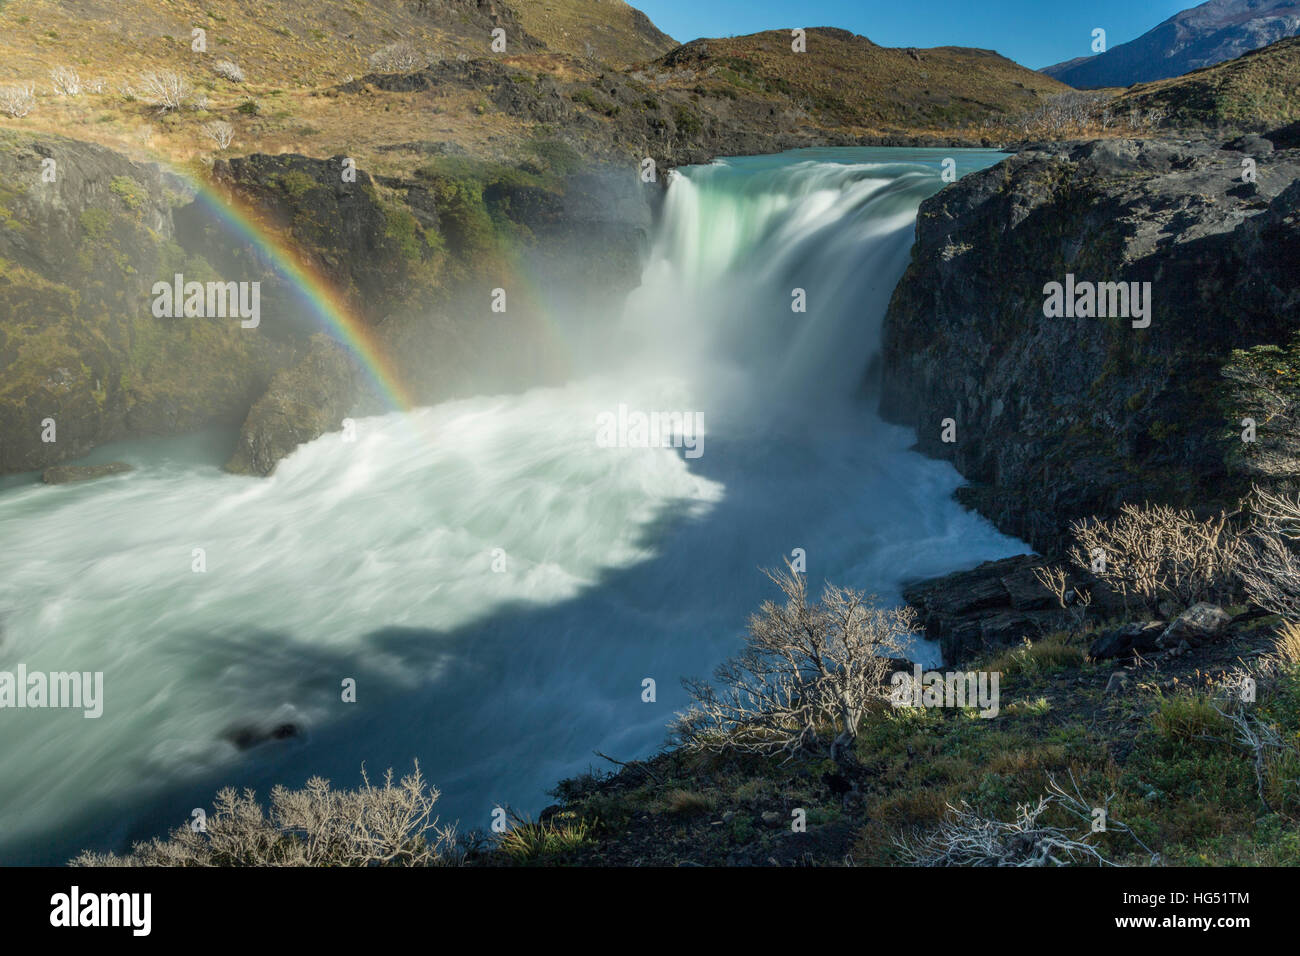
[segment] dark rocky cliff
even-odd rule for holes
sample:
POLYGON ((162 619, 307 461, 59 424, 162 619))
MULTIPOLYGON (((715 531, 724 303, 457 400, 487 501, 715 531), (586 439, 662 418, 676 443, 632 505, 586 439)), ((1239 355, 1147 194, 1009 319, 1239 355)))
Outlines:
POLYGON ((236 323, 154 318, 151 309, 152 283, 180 272, 200 280, 216 278, 211 262, 177 240, 173 211, 190 200, 163 171, 96 145, 49 136, 34 137, 0 136, 0 473, 31 470, 79 456, 104 441, 139 435, 179 433, 217 422, 237 424, 284 356, 278 343, 258 342, 236 323), (43 424, 54 419, 54 442, 43 424))
MULTIPOLYGON (((169 171, 96 145, 54 137, 6 135, 0 149, 0 474, 34 470, 81 456, 97 445, 123 438, 179 434, 212 424, 244 425, 230 469, 264 475, 299 444, 337 427, 348 410, 379 408, 351 359, 312 319, 297 290, 239 230, 169 171), (243 329, 238 319, 158 318, 153 313, 153 284, 181 272, 187 280, 260 282, 262 322, 243 329), (48 418, 56 421, 55 441, 42 440, 48 418)), ((547 354, 541 319, 549 289, 559 290, 569 307, 607 310, 635 285, 657 188, 641 186, 633 173, 596 164, 538 164, 529 169, 465 159, 420 169, 413 178, 373 178, 360 168, 353 183, 340 180, 340 160, 257 155, 216 164, 212 182, 296 250, 301 261, 324 277, 353 315, 372 328, 416 401, 432 402, 468 393, 476 386, 503 388, 532 385, 556 373, 561 359, 547 354), (491 316, 489 290, 530 291, 512 297, 508 314, 491 316)))
POLYGON ((1122 502, 1150 500, 1207 508, 1231 504, 1253 479, 1285 480, 1300 470, 1292 448, 1295 370, 1291 338, 1300 323, 1300 150, 1278 150, 1256 136, 1224 150, 1211 145, 1154 141, 1102 141, 1030 150, 945 188, 921 206, 912 261, 890 304, 884 328, 882 413, 917 429, 922 451, 949 459, 973 484, 958 493, 1004 530, 1052 552, 1073 519, 1115 511, 1122 502), (1045 283, 1063 282, 1068 272, 1083 282, 1151 282, 1153 309, 1148 329, 1118 318, 1046 318, 1043 312, 1045 283), (1239 421, 1257 418, 1258 442, 1243 444, 1239 421), (1241 163, 1246 156, 1257 161, 1257 182, 1243 183, 1241 163), (956 421, 956 442, 941 441, 941 421, 956 421))

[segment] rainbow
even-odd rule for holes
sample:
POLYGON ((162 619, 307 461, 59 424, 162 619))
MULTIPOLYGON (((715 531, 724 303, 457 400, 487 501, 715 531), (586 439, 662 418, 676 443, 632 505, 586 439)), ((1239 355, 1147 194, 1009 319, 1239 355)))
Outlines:
POLYGON ((239 238, 259 251, 275 271, 285 278, 314 321, 320 326, 353 357, 380 397, 392 410, 405 411, 414 407, 416 403, 373 328, 359 318, 329 280, 303 258, 287 241, 261 222, 251 207, 184 172, 169 165, 170 171, 194 190, 196 201, 239 238))

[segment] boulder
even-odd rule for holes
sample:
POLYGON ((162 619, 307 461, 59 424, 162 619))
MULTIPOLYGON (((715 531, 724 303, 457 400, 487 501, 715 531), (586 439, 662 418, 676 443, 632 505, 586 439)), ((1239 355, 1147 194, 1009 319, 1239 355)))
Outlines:
POLYGON ((1011 571, 1000 578, 1000 582, 1007 593, 1012 607, 1020 611, 1039 610, 1048 610, 1056 607, 1056 598, 1038 579, 1035 574, 1035 569, 1042 566, 1042 561, 1026 562, 1021 561, 1011 571))
POLYGON ((1185 641, 1189 646, 1198 647, 1211 642, 1225 632, 1232 619, 1221 607, 1204 602, 1198 602, 1184 612, 1170 624, 1159 639, 1158 644, 1160 648, 1175 648, 1185 641))
POLYGON ((1089 656, 1095 660, 1120 659, 1131 659, 1136 653, 1150 653, 1159 649, 1158 641, 1167 628, 1166 622, 1156 621, 1132 622, 1102 635, 1089 647, 1089 656))
POLYGON ((1225 143, 1223 149, 1245 153, 1257 158, 1269 155, 1274 151, 1275 145, 1271 140, 1255 133, 1249 133, 1225 143))

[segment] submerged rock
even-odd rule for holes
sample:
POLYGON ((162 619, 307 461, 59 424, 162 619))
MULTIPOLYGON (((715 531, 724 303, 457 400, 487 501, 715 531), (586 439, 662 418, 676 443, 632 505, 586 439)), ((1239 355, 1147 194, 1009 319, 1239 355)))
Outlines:
POLYGON ((295 723, 286 722, 270 725, 238 725, 227 729, 222 735, 223 739, 227 740, 241 750, 247 750, 264 743, 292 739, 302 736, 304 730, 295 723))
POLYGON ((61 484, 91 480, 112 475, 134 471, 134 466, 119 461, 98 465, 74 466, 54 466, 46 469, 42 475, 43 482, 47 484, 61 484))

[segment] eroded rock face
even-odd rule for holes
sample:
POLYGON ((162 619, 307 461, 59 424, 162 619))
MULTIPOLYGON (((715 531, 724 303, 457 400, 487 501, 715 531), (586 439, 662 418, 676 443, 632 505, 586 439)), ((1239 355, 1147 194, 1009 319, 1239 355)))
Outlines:
MULTIPOLYGON (((217 178, 293 237, 296 248, 342 294, 348 312, 367 327, 411 401, 431 404, 484 391, 502 391, 546 383, 563 362, 541 321, 548 307, 586 315, 612 315, 639 275, 641 251, 651 226, 650 191, 619 170, 595 164, 562 175, 526 176, 496 163, 421 170, 414 178, 372 177, 357 169, 354 182, 342 182, 343 157, 321 160, 286 154, 235 159, 217 165, 217 178), (497 286, 510 295, 507 313, 494 314, 489 306, 497 286), (523 297, 516 270, 526 272, 537 296, 523 297), (506 236, 499 244, 483 230, 490 221, 506 236)), ((279 373, 249 411, 227 470, 265 476, 299 445, 337 428, 351 410, 363 415, 387 409, 343 350, 322 337, 279 373)), ((282 296, 278 309, 264 308, 266 335, 294 342, 313 329, 297 302, 282 296)), ((274 273, 262 278, 274 289, 274 273)))
POLYGON ((1242 152, 1206 144, 1116 140, 1033 149, 949 186, 921 205, 911 265, 897 288, 885 319, 881 409, 886 418, 916 427, 921 451, 950 460, 973 484, 958 495, 1010 533, 1057 554, 1072 519, 1115 512, 1123 502, 1160 501, 1206 508, 1230 502, 1256 478, 1287 479, 1300 473, 1290 406, 1248 446, 1241 441, 1241 418, 1269 419, 1268 382, 1238 385, 1224 377, 1239 363, 1232 350, 1289 343, 1300 322, 1300 150, 1278 149, 1256 158, 1256 182, 1242 182, 1242 152), (1044 284, 1065 281, 1067 273, 1090 282, 1150 282, 1153 305, 1149 328, 1133 328, 1129 318, 1045 318, 1044 284), (956 443, 939 441, 945 418, 956 419, 956 443))
MULTIPOLYGON (((1038 555, 1022 555, 984 563, 974 569, 920 582, 903 590, 904 600, 917 609, 919 621, 929 639, 938 641, 946 663, 960 663, 990 651, 1019 644, 1026 638, 1033 640, 1062 625, 1067 616, 1056 599, 1034 576, 1034 569, 1045 565, 1038 555)), ((1088 582, 1072 576, 1069 585, 1087 586, 1088 582)))
POLYGON ((251 409, 242 429, 233 454, 225 468, 233 473, 263 476, 269 475, 280 461, 304 442, 311 441, 327 432, 339 430, 356 399, 355 368, 339 345, 322 335, 314 336, 306 356, 295 366, 277 373, 267 390, 251 409))
POLYGON ((35 470, 80 456, 99 444, 125 437, 177 433, 215 423, 237 423, 277 362, 276 347, 254 347, 254 339, 235 322, 191 318, 159 319, 152 312, 154 282, 188 272, 209 279, 211 267, 177 242, 173 209, 189 200, 157 165, 137 163, 104 147, 43 134, 28 137, 4 132, 0 136, 0 473, 35 470))
MULTIPOLYGON (((193 188, 161 168, 132 161, 106 148, 53 137, 0 133, 0 473, 44 469, 117 439, 180 434, 215 424, 244 425, 230 469, 261 476, 298 445, 334 428, 354 405, 369 413, 384 406, 364 388, 345 354, 311 339, 335 321, 313 309, 302 288, 193 188), (161 317, 154 312, 154 284, 181 275, 184 282, 239 283, 260 289, 259 321, 246 327, 239 317, 161 317)), ((214 184, 282 236, 353 320, 371 328, 414 402, 431 403, 468 394, 485 384, 499 390, 536 385, 563 356, 550 356, 539 312, 556 304, 513 298, 509 314, 488 324, 490 291, 498 286, 514 289, 509 265, 517 259, 557 290, 581 289, 583 298, 562 305, 605 316, 636 283, 657 189, 642 186, 624 170, 587 163, 530 174, 502 164, 468 160, 447 172, 374 180, 363 168, 344 178, 344 159, 286 155, 236 158, 217 163, 214 184)))

